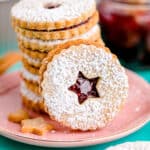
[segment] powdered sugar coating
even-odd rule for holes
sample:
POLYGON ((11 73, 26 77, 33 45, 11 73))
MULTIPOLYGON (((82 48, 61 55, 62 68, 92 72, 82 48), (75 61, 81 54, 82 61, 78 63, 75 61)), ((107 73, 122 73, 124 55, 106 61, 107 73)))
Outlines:
POLYGON ((31 57, 24 53, 22 54, 23 58, 25 58, 28 62, 30 64, 41 65, 41 61, 43 60, 36 58, 36 59, 31 57))
POLYGON ((30 80, 34 82, 39 82, 39 75, 36 75, 31 73, 23 67, 22 72, 23 79, 24 77, 26 80, 30 80))
POLYGON ((128 92, 128 80, 124 69, 119 62, 111 53, 106 51, 102 48, 98 48, 94 46, 82 44, 78 46, 72 46, 66 50, 64 50, 59 54, 55 56, 52 61, 48 63, 47 68, 43 75, 43 80, 41 84, 42 90, 42 95, 44 99, 44 103, 48 110, 50 115, 59 122, 74 129, 87 130, 92 130, 104 127, 117 113, 124 102, 127 98, 128 92), (75 83, 79 72, 80 71, 88 78, 92 78, 99 77, 100 79, 98 82, 97 87, 98 93, 99 91, 100 98, 88 98, 83 104, 79 104, 77 95, 73 92, 69 91, 68 88, 75 83))
POLYGON ((96 5, 94 0, 53 0, 22 0, 19 2, 13 7, 11 12, 12 16, 18 19, 29 22, 61 22, 65 20, 69 20, 78 18, 83 16, 82 15, 86 13, 84 12, 89 12, 89 16, 90 15, 96 10, 96 5), (48 4, 60 4, 60 6, 54 9, 46 9, 44 6, 48 4))
POLYGON ((150 150, 150 142, 129 142, 125 143, 115 146, 108 148, 106 149, 109 150, 150 150))
POLYGON ((34 102, 38 102, 42 100, 42 97, 33 92, 27 88, 24 82, 22 80, 21 85, 21 92, 22 96, 23 96, 30 100, 34 102))
POLYGON ((64 40, 51 40, 47 41, 36 39, 31 39, 20 34, 18 34, 18 37, 22 40, 26 42, 28 42, 32 44, 37 44, 43 46, 54 46, 65 43, 65 42, 74 40, 79 39, 87 39, 93 35, 97 33, 100 33, 100 29, 99 25, 96 25, 86 33, 76 37, 64 40))
POLYGON ((42 60, 37 58, 33 58, 24 53, 22 54, 23 58, 25 58, 29 63, 38 65, 42 63, 41 62, 42 60))

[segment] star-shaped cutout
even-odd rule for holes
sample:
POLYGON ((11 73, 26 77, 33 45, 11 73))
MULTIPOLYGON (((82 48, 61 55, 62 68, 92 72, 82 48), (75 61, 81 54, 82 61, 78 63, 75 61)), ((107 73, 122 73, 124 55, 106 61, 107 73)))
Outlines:
POLYGON ((79 72, 78 77, 75 84, 69 87, 69 90, 75 92, 77 94, 79 103, 80 104, 84 103, 86 99, 87 100, 90 96, 91 99, 91 97, 96 98, 100 97, 96 87, 97 83, 99 79, 99 77, 95 78, 93 78, 89 79, 84 76, 82 72, 79 72))

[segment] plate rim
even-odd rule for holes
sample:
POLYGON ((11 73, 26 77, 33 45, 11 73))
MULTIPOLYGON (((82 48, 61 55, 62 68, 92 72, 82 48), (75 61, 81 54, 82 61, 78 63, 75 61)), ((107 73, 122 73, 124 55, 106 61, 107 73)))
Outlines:
POLYGON ((14 134, 8 130, 5 129, 0 127, 0 135, 1 135, 8 138, 13 140, 16 141, 27 144, 37 146, 48 147, 61 148, 77 147, 93 145, 97 144, 101 144, 116 140, 119 138, 122 138, 137 131, 138 130, 148 123, 150 120, 150 116, 149 114, 145 116, 147 117, 142 117, 144 118, 139 120, 141 121, 138 121, 131 127, 127 129, 125 129, 121 132, 119 132, 113 135, 109 136, 107 136, 99 138, 98 137, 96 138, 81 139, 73 141, 60 141, 44 140, 40 140, 36 138, 32 138, 24 136, 18 135, 19 134, 14 134))
MULTIPOLYGON (((21 134, 12 132, 6 128, 0 127, 0 135, 1 135, 10 139, 15 140, 13 141, 18 141, 22 143, 38 146, 47 147, 63 148, 68 147, 78 147, 91 145, 100 144, 116 140, 116 139, 125 137, 141 128, 150 121, 150 113, 147 113, 139 118, 135 123, 122 130, 121 131, 109 136, 102 137, 98 138, 98 137, 85 138, 81 138, 77 140, 72 141, 74 140, 67 141, 69 140, 61 141, 62 140, 57 141, 44 139, 34 138, 31 137, 31 138, 21 134)), ((130 71, 128 72, 130 72, 138 77, 143 80, 141 77, 137 76, 134 72, 130 71)), ((10 89, 10 91, 18 88, 18 85, 17 87, 10 89)), ((10 74, 10 75, 11 76, 13 73, 10 74)))

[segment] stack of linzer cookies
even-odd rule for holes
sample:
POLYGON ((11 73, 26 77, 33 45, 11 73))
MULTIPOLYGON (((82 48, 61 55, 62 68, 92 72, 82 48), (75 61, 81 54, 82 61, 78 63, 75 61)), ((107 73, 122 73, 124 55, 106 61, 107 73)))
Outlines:
POLYGON ((105 126, 106 123, 111 120, 122 106, 124 101, 127 97, 127 91, 128 87, 127 82, 127 78, 124 70, 121 66, 116 56, 115 56, 105 47, 100 35, 100 28, 98 24, 99 20, 98 13, 96 9, 96 4, 94 0, 22 0, 13 6, 11 13, 13 26, 17 34, 19 47, 22 52, 23 59, 22 57, 23 68, 21 74, 22 79, 21 88, 21 93, 24 105, 28 108, 38 111, 45 111, 49 114, 51 118, 73 129, 88 130, 93 130, 105 126), (103 101, 100 99, 106 99, 103 101))
POLYGON ((84 39, 102 42, 100 35, 100 29, 98 25, 98 14, 94 0, 89 0, 91 1, 86 0, 82 1, 78 0, 67 0, 63 1, 55 0, 32 0, 30 1, 26 0, 21 1, 12 8, 12 20, 15 31, 17 32, 19 47, 22 52, 23 57, 22 61, 23 65, 22 78, 23 79, 22 83, 23 87, 22 88, 21 93, 23 97, 23 100, 26 106, 31 107, 36 109, 40 108, 35 105, 41 100, 41 96, 39 92, 39 70, 41 66, 42 61, 53 48, 68 41, 72 41, 76 39, 84 39))

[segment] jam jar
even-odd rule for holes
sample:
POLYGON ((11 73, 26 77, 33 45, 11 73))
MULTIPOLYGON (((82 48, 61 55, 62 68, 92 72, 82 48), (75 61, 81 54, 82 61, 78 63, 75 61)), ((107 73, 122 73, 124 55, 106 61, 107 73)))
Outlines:
POLYGON ((98 7, 100 14, 100 22, 102 29, 103 35, 107 46, 111 48, 112 51, 127 62, 132 61, 137 59, 145 63, 146 63, 150 64, 150 0, 100 0, 98 7))

